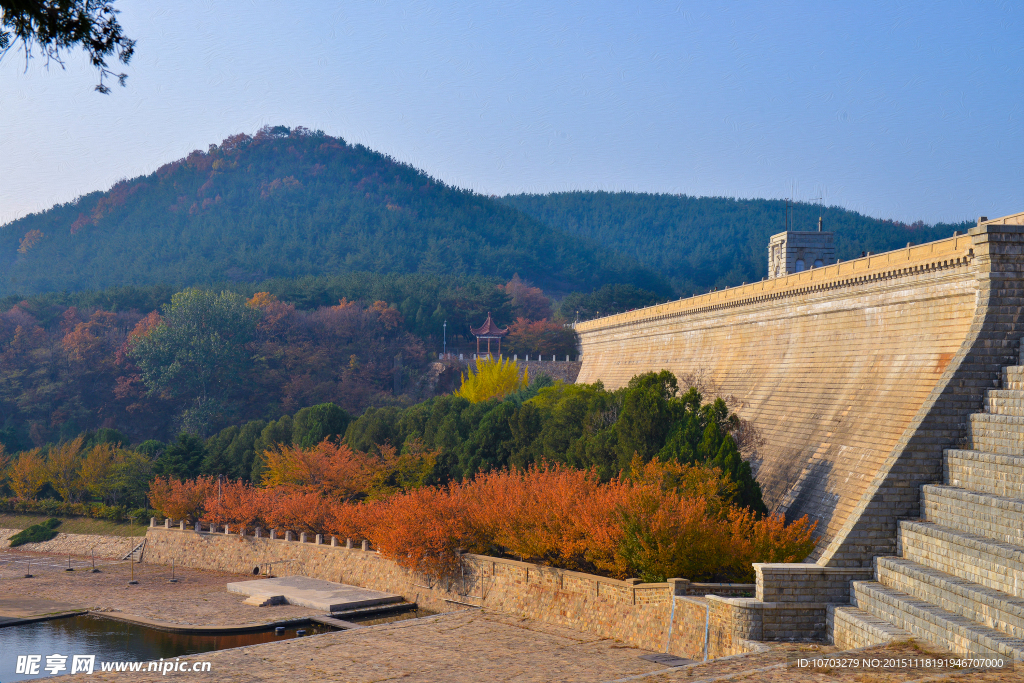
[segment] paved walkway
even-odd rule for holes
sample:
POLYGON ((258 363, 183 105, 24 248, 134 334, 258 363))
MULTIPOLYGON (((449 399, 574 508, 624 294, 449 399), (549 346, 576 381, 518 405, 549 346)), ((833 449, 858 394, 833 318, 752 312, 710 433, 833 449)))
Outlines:
POLYGON ((51 556, 34 553, 18 553, 20 559, 33 558, 33 578, 23 578, 25 564, 20 561, 7 569, 0 567, 0 596, 52 600, 95 612, 122 613, 154 621, 187 626, 229 625, 234 626, 260 624, 323 613, 306 607, 289 605, 258 607, 243 604, 245 596, 226 592, 226 583, 242 579, 241 575, 210 571, 175 570, 176 583, 170 583, 171 569, 165 566, 142 563, 134 565, 134 578, 139 581, 138 585, 127 585, 132 573, 128 562, 101 564, 101 573, 91 573, 87 567, 69 572, 53 567, 46 571, 37 571, 34 567, 56 562, 51 556))
MULTIPOLYGON (((938 674, 928 669, 885 671, 831 669, 811 671, 794 668, 793 658, 834 653, 827 645, 785 644, 764 653, 729 658, 672 669, 639 658, 647 653, 615 642, 543 623, 477 610, 470 610, 361 629, 228 650, 181 659, 191 662, 210 662, 210 672, 169 674, 179 679, 215 683, 314 683, 319 681, 365 683, 401 680, 406 683, 476 683, 480 682, 537 683, 561 682, 574 683, 722 683, 729 681, 748 683, 895 683, 901 681, 977 681, 995 683, 1024 682, 1024 672, 938 674)), ((162 674, 148 672, 127 674, 99 673, 62 680, 75 681, 166 681, 162 674)), ((910 643, 860 653, 873 657, 921 658, 930 651, 910 643)))
MULTIPOLYGON (((923 669, 885 671, 832 669, 818 672, 794 667, 793 659, 835 652, 828 646, 791 644, 775 646, 768 652, 718 660, 674 669, 639 658, 650 653, 593 635, 526 619, 472 609, 458 612, 181 658, 190 662, 209 661, 212 670, 205 673, 169 673, 170 678, 208 683, 248 682, 287 683, 392 681, 464 683, 486 681, 517 683, 559 681, 574 682, 703 683, 732 681, 747 683, 892 683, 899 681, 949 680, 988 683, 1024 683, 1024 666, 1019 671, 946 673, 923 669)), ((226 584, 241 578, 234 574, 187 570, 175 572, 178 583, 169 583, 170 568, 157 565, 135 565, 137 586, 128 586, 129 563, 103 565, 102 573, 47 571, 27 580, 14 573, 0 579, 0 612, 16 617, 82 608, 98 612, 129 614, 156 621, 198 626, 255 624, 317 614, 316 610, 295 606, 256 607, 242 604, 243 596, 226 592, 226 584)), ((94 674, 65 677, 62 681, 165 681, 169 678, 158 672, 103 673, 97 670, 94 674)), ((933 652, 912 643, 872 650, 873 657, 919 658, 933 652)))
MULTIPOLYGON (((217 652, 187 658, 212 663, 210 673, 187 673, 189 681, 222 682, 312 683, 322 681, 340 681, 366 683, 392 680, 449 683, 493 681, 539 682, 562 681, 597 681, 662 671, 665 667, 638 658, 646 652, 588 634, 513 617, 474 610, 469 610, 353 630, 217 652)), ((66 680, 97 681, 127 680, 129 674, 132 681, 166 681, 167 677, 154 673, 124 674, 96 673, 91 676, 79 675, 66 680)), ((187 674, 171 674, 180 680, 187 674)))

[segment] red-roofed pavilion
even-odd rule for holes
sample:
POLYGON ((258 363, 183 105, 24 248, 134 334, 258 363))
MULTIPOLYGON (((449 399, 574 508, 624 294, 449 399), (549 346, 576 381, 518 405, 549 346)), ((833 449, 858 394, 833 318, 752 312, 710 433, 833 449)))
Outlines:
POLYGON ((487 353, 489 357, 491 352, 490 346, 491 340, 497 340, 498 344, 498 353, 501 354, 500 346, 501 338, 508 334, 508 328, 502 329, 497 326, 493 321, 489 311, 487 318, 483 325, 478 328, 471 328, 471 333, 477 338, 477 355, 480 356, 480 340, 487 340, 487 353))

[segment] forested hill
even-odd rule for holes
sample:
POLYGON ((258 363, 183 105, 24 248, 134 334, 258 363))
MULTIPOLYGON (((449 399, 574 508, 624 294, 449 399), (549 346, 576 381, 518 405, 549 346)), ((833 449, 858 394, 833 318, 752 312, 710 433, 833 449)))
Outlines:
POLYGON ((280 127, 262 129, 254 136, 239 134, 160 168, 151 175, 121 181, 107 192, 96 192, 0 227, 0 295, 104 289, 113 286, 163 284, 180 287, 352 272, 409 273, 510 277, 516 273, 549 291, 589 290, 610 282, 625 283, 666 294, 671 292, 665 281, 628 257, 552 228, 493 199, 448 186, 407 165, 370 150, 321 133, 280 127))
MULTIPOLYGON (((513 195, 504 197, 502 201, 560 230, 587 238, 628 256, 667 277, 682 294, 702 293, 714 286, 723 287, 759 280, 767 275, 767 247, 770 235, 786 230, 786 202, 782 200, 716 198, 644 193, 569 192, 544 195, 513 195)), ((863 251, 880 252, 951 236, 954 230, 966 231, 974 222, 960 224, 912 225, 872 218, 837 207, 820 208, 825 228, 836 233, 837 257, 844 260, 859 256, 863 251)), ((816 230, 819 213, 818 205, 798 204, 793 208, 792 230, 816 230)))

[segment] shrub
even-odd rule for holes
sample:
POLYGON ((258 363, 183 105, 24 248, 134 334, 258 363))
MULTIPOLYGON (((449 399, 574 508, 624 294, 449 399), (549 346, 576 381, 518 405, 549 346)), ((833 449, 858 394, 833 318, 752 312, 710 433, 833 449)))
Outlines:
POLYGON ((53 539, 59 533, 54 529, 61 524, 61 520, 54 518, 50 518, 45 522, 31 526, 14 535, 9 539, 10 547, 16 547, 24 544, 44 542, 53 539))

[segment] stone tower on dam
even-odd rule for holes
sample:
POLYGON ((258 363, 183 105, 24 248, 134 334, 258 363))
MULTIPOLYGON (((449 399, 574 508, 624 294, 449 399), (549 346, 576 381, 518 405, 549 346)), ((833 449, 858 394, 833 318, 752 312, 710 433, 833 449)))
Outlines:
POLYGON ((723 393, 737 398, 737 414, 756 423, 767 442, 754 467, 768 508, 794 518, 806 515, 818 523, 819 543, 811 559, 822 567, 869 567, 874 557, 897 553, 897 520, 919 516, 922 485, 943 481, 943 449, 958 448, 969 436, 970 415, 981 410, 986 390, 999 387, 1002 367, 1016 363, 1021 338, 1024 334, 1024 217, 1023 213, 994 220, 980 219, 968 234, 844 262, 835 262, 830 233, 783 233, 774 237, 769 255, 772 277, 763 281, 577 324, 584 358, 578 382, 602 381, 608 389, 623 386, 637 373, 669 369, 679 375, 702 369, 711 374, 723 393))

